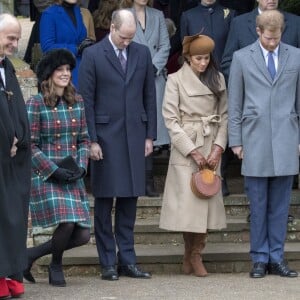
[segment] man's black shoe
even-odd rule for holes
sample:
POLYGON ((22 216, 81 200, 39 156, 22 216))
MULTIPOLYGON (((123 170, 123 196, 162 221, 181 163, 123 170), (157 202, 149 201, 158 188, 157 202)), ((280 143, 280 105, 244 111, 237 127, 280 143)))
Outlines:
POLYGON ((107 267, 102 267, 102 274, 101 276, 102 280, 107 280, 114 281, 119 279, 118 273, 117 272, 114 266, 109 266, 107 267))
POLYGON ((251 278, 261 278, 265 277, 267 268, 267 264, 262 262, 258 262, 254 263, 253 267, 249 274, 251 278))
POLYGON ((138 278, 149 279, 152 277, 150 273, 146 272, 144 272, 141 270, 135 265, 127 265, 125 266, 119 266, 118 268, 118 272, 120 276, 126 276, 134 278, 138 278))
POLYGON ((279 275, 282 277, 290 277, 290 278, 294 277, 298 277, 298 273, 296 271, 292 270, 289 268, 287 263, 283 261, 279 263, 269 263, 268 266, 268 273, 271 274, 275 275, 279 275))

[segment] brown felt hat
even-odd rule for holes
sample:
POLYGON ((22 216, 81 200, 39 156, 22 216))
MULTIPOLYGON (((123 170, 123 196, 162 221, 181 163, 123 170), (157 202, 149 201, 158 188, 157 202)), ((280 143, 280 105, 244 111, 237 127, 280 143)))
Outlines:
POLYGON ((182 53, 184 57, 185 56, 202 55, 211 53, 214 49, 215 45, 214 41, 209 37, 205 35, 195 34, 197 35, 189 36, 185 36, 182 43, 183 49, 182 53))

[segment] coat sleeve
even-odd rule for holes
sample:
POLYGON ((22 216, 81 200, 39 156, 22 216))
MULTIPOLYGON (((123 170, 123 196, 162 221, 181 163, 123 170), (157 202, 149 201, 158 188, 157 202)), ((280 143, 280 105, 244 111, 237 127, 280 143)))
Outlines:
POLYGON ((228 112, 228 102, 227 91, 225 87, 225 81, 224 77, 221 73, 221 86, 224 87, 220 93, 220 94, 218 98, 218 113, 221 117, 221 121, 219 125, 218 126, 218 130, 214 143, 220 146, 225 150, 227 144, 227 140, 228 112))
POLYGON ((165 124, 169 132, 169 135, 172 143, 182 155, 186 156, 193 150, 197 148, 195 144, 182 128, 180 124, 180 113, 179 109, 180 99, 179 87, 176 75, 176 73, 169 76, 166 85, 165 93, 163 102, 162 111, 163 116, 165 121, 165 124))
POLYGON ((77 162, 79 166, 84 168, 86 171, 87 169, 89 155, 90 139, 91 138, 89 138, 87 126, 85 113, 83 100, 80 97, 79 101, 80 109, 80 117, 81 115, 80 122, 80 130, 77 137, 77 162))
POLYGON ((238 22, 236 22, 236 19, 233 19, 231 23, 231 24, 225 47, 222 58, 221 67, 222 72, 225 77, 226 82, 228 82, 229 75, 231 62, 232 62, 232 57, 234 52, 239 49, 238 34, 237 35, 238 22))
POLYGON ((242 146, 242 115, 244 99, 244 83, 242 67, 241 59, 234 53, 230 71, 228 90, 229 91, 228 104, 229 126, 228 125, 229 133, 229 147, 238 146, 242 146))
POLYGON ((147 65, 146 76, 144 81, 143 94, 143 100, 145 109, 147 116, 147 130, 146 137, 152 139, 152 140, 156 140, 157 136, 157 116, 156 97, 155 82, 153 72, 153 70, 152 61, 150 51, 146 46, 144 47, 145 51, 145 55, 141 56, 146 58, 147 60, 147 65))
MULTIPOLYGON (((83 53, 82 60, 79 67, 79 94, 83 97, 84 101, 85 113, 87 117, 87 123, 88 131, 90 138, 92 142, 98 142, 96 129, 95 114, 95 98, 97 81, 96 78, 96 71, 94 58, 95 54, 91 51, 93 47, 98 46, 96 45, 86 49, 83 53)), ((97 51, 101 52, 101 56, 102 52, 98 49, 97 51)))
POLYGON ((45 182, 58 167, 55 163, 50 160, 41 150, 39 146, 40 144, 40 116, 41 100, 39 96, 37 96, 29 99, 26 103, 27 110, 31 133, 31 139, 32 161, 32 167, 35 172, 39 174, 45 182))
POLYGON ((156 15, 158 16, 159 28, 159 43, 158 50, 154 55, 152 59, 152 64, 156 67, 158 71, 156 72, 160 73, 166 65, 168 60, 169 53, 170 47, 170 41, 165 21, 162 12, 160 12, 156 15))

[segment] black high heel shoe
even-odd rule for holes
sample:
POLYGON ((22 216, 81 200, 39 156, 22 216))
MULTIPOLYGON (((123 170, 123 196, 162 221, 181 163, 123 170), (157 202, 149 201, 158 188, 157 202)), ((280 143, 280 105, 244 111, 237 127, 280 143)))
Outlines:
POLYGON ((54 265, 50 264, 48 268, 49 278, 49 284, 59 287, 65 287, 66 285, 66 283, 61 265, 54 265))
POLYGON ((27 281, 32 283, 36 283, 35 279, 32 274, 31 271, 32 264, 30 264, 23 272, 23 276, 27 281))

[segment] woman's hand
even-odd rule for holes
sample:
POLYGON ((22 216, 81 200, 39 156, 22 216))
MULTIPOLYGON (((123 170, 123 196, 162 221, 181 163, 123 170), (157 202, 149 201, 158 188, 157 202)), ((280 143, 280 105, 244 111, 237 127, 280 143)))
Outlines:
POLYGON ((190 152, 190 154, 193 159, 199 168, 200 169, 204 168, 207 164, 207 162, 204 156, 197 150, 194 150, 190 152))
POLYGON ((211 151, 207 159, 207 164, 210 169, 215 170, 217 167, 221 158, 223 152, 223 148, 218 145, 214 144, 212 147, 211 151))

